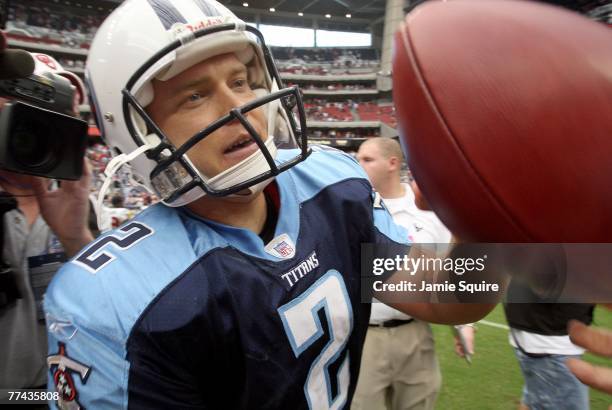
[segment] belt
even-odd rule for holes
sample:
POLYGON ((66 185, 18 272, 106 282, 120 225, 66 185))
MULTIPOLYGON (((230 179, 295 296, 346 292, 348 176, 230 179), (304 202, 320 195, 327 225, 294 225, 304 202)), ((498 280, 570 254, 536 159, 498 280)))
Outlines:
POLYGON ((399 326, 413 322, 415 320, 412 318, 405 320, 399 320, 395 319, 386 321, 376 324, 369 324, 370 327, 376 327, 391 328, 399 326))

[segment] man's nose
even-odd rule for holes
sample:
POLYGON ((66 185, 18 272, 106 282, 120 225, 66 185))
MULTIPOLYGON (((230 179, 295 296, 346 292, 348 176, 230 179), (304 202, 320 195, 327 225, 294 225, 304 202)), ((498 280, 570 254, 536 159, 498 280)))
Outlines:
MULTIPOLYGON (((218 94, 219 98, 217 100, 220 117, 226 115, 233 109, 241 106, 248 102, 238 94, 230 87, 226 84, 222 84, 218 89, 218 94)), ((230 123, 233 123, 238 120, 234 120, 230 123)), ((248 116, 248 112, 243 115, 248 116)))

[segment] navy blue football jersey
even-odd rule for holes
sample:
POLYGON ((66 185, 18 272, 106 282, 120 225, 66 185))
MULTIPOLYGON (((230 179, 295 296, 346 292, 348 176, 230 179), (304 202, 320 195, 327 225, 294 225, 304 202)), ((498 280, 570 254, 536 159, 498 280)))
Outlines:
MULTIPOLYGON (((362 346, 369 319, 370 304, 360 302, 360 243, 406 242, 407 232, 396 226, 384 208, 374 209, 371 186, 359 165, 350 157, 336 151, 316 150, 309 158, 276 178, 281 203, 273 240, 267 244, 254 232, 204 220, 186 210, 154 205, 122 227, 96 240, 62 268, 48 289, 45 302, 49 332, 49 389, 60 392, 60 399, 52 407, 103 409, 145 408, 252 409, 347 409, 357 381, 362 346)), ((296 154, 280 150, 279 160, 296 154)))

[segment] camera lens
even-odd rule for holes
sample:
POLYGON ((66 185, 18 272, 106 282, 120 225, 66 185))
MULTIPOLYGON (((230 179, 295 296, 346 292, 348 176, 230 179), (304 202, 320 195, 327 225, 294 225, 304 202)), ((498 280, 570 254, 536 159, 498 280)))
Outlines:
POLYGON ((41 121, 31 120, 29 122, 21 121, 17 124, 10 142, 10 147, 12 158, 23 166, 41 171, 44 169, 53 167, 55 162, 56 154, 53 143, 52 133, 41 121))

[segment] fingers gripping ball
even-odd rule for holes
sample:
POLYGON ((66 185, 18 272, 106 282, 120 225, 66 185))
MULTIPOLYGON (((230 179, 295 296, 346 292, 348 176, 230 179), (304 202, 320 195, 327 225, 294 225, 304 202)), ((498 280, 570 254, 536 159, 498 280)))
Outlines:
POLYGON ((612 242, 612 29, 560 8, 529 1, 496 1, 458 0, 445 2, 427 2, 410 13, 396 35, 393 68, 394 97, 402 132, 403 145, 410 168, 429 203, 446 225, 462 239, 479 241, 612 242))

